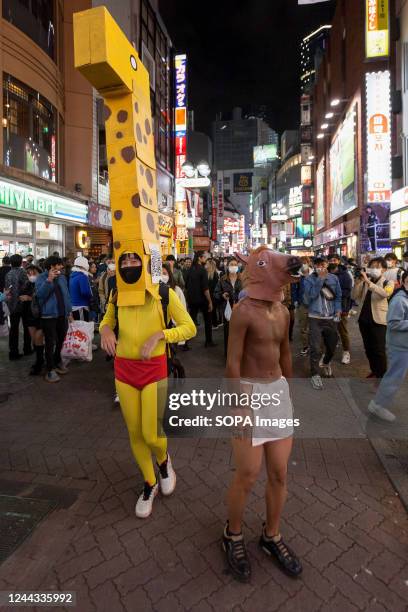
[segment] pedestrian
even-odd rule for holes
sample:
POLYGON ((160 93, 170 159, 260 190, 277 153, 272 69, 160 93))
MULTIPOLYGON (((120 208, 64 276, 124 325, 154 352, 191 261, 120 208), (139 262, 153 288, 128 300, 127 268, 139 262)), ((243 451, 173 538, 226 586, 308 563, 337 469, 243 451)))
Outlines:
POLYGON ((186 286, 187 280, 187 279, 190 269, 191 269, 192 261, 190 257, 186 257, 183 261, 183 268, 182 270, 183 278, 186 286))
POLYGON ((184 290, 185 286, 184 278, 183 275, 182 270, 178 268, 176 264, 176 260, 174 255, 171 254, 166 256, 166 261, 169 265, 171 269, 175 284, 183 290, 184 290))
POLYGON ((283 288, 283 295, 282 304, 288 309, 289 315, 289 326, 288 330, 289 334, 289 341, 292 342, 293 340, 293 332, 295 321, 295 306, 292 289, 292 284, 288 282, 283 288))
MULTIPOLYGON (((162 273, 161 282, 167 285, 174 290, 182 305, 187 311, 187 306, 185 296, 183 290, 176 284, 172 270, 169 262, 165 262, 162 266, 162 273)), ((181 350, 189 352, 190 348, 187 341, 182 340, 176 345, 181 347, 181 350)), ((173 325, 176 325, 175 321, 172 321, 173 325)))
POLYGON ((214 294, 216 301, 222 304, 223 325, 224 335, 224 354, 227 355, 229 331, 229 319, 225 315, 228 304, 231 313, 234 306, 239 300, 239 295, 242 289, 241 277, 238 272, 238 260, 233 256, 229 261, 227 271, 225 274, 220 277, 214 294))
POLYGON ((23 258, 18 253, 10 257, 11 270, 6 274, 5 281, 5 288, 9 295, 7 304, 10 314, 9 351, 9 360, 15 360, 19 359, 23 356, 19 352, 19 342, 20 322, 23 322, 23 349, 24 355, 31 355, 33 351, 31 343, 31 337, 22 315, 23 310, 22 303, 19 299, 23 288, 27 284, 28 280, 27 274, 22 265, 23 258))
POLYGON ((359 271, 359 276, 356 280, 352 296, 359 303, 358 322, 366 354, 371 370, 367 378, 382 378, 386 372, 387 366, 385 345, 388 307, 388 298, 393 294, 394 284, 386 280, 385 275, 387 265, 384 258, 377 257, 370 260, 368 269, 359 271))
POLYGON ((37 266, 32 264, 26 267, 26 272, 28 277, 28 281, 22 290, 20 297, 22 304, 22 316, 30 334, 35 353, 35 361, 30 370, 30 375, 40 375, 44 365, 44 337, 42 329, 39 308, 35 290, 35 284, 38 277, 43 271, 37 266))
POLYGON ((107 271, 108 265, 112 258, 108 255, 101 255, 97 267, 97 276, 100 277, 103 273, 107 271))
POLYGON ((98 318, 101 311, 100 308, 98 288, 99 288, 99 280, 97 276, 97 265, 95 262, 91 262, 89 267, 89 271, 88 275, 92 294, 92 297, 90 301, 90 320, 94 322, 98 322, 98 318))
POLYGON ((292 300, 296 309, 295 314, 295 320, 297 319, 300 331, 302 346, 300 353, 303 356, 307 356, 309 349, 309 329, 308 308, 304 301, 304 297, 305 279, 313 272, 311 259, 307 256, 300 257, 302 264, 299 272, 300 278, 298 282, 292 284, 292 300))
POLYGON ((5 280, 6 276, 11 269, 10 257, 6 255, 6 256, 3 257, 2 261, 2 265, 0 268, 0 292, 4 292, 5 288, 5 280))
POLYGON ((403 266, 404 271, 408 271, 408 251, 406 251, 403 255, 402 264, 402 268, 403 266))
POLYGON ((346 365, 350 364, 351 360, 350 348, 351 346, 348 326, 349 316, 352 304, 351 296, 353 285, 353 279, 349 271, 345 265, 341 263, 340 257, 337 255, 331 255, 329 258, 329 265, 333 266, 332 271, 338 278, 342 294, 342 307, 341 318, 338 324, 338 330, 342 345, 343 351, 341 362, 342 364, 346 365))
POLYGON ((328 264, 326 259, 322 257, 316 257, 314 264, 314 272, 305 278, 304 301, 308 308, 311 381, 313 389, 320 390, 324 387, 319 369, 321 367, 326 377, 332 377, 331 361, 334 355, 338 339, 337 324, 341 316, 341 290, 338 278, 327 270, 328 264), (323 339, 325 352, 321 359, 321 345, 323 339))
POLYGON ((34 259, 34 255, 30 254, 28 254, 25 258, 23 264, 24 268, 27 269, 27 267, 34 264, 35 263, 34 259))
POLYGON ((401 288, 401 280, 403 271, 403 268, 399 266, 399 262, 397 256, 392 252, 386 254, 384 258, 387 265, 387 269, 384 276, 385 276, 386 280, 393 283, 395 289, 401 288))
POLYGON ((93 298, 93 295, 89 279, 89 262, 85 257, 80 256, 75 259, 69 281, 69 290, 72 307, 72 312, 74 320, 78 320, 89 321, 90 309, 90 305, 93 298))
POLYGON ((401 288, 395 292, 389 302, 387 317, 386 345, 388 361, 388 368, 382 379, 374 399, 370 401, 368 408, 370 413, 386 421, 391 422, 395 420, 395 415, 388 409, 392 407, 396 393, 406 377, 408 372, 408 271, 404 271, 401 280, 401 288))
POLYGON ((72 319, 72 307, 66 279, 62 273, 63 265, 62 258, 55 256, 50 256, 45 261, 45 271, 39 275, 35 283, 35 289, 39 304, 41 315, 41 324, 44 334, 46 366, 47 372, 45 378, 47 382, 54 383, 60 381, 60 375, 65 375, 68 371, 61 361, 61 351, 68 328, 68 319, 72 319))
POLYGON ((212 339, 212 321, 211 321, 213 306, 209 290, 208 277, 204 266, 208 256, 204 251, 197 251, 194 256, 194 259, 188 274, 186 281, 186 296, 189 309, 192 319, 196 325, 198 312, 201 312, 204 320, 205 328, 205 347, 213 347, 215 344, 212 339))
POLYGON ((106 259, 107 267, 106 271, 101 274, 99 278, 98 288, 99 300, 101 311, 103 313, 105 312, 107 303, 108 303, 110 295, 116 290, 116 265, 114 260, 111 256, 106 259))
POLYGON ((219 279, 219 277, 215 261, 211 258, 208 258, 205 265, 208 277, 208 281, 210 296, 213 304, 212 317, 211 316, 213 329, 217 329, 220 324, 221 324, 222 318, 220 315, 219 301, 215 297, 215 292, 219 279))

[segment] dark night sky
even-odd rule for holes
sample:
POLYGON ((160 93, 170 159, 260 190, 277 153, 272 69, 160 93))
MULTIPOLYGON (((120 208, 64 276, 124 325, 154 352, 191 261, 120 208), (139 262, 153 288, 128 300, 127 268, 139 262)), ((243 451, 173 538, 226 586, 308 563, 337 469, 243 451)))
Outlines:
POLYGON ((209 133, 211 123, 217 111, 230 111, 233 106, 267 105, 271 126, 281 133, 284 129, 296 127, 299 120, 299 85, 300 39, 315 27, 331 21, 335 6, 335 0, 325 3, 299 7, 296 0, 164 0, 160 0, 160 13, 178 52, 188 53, 189 99, 189 108, 195 110, 195 129, 209 133))

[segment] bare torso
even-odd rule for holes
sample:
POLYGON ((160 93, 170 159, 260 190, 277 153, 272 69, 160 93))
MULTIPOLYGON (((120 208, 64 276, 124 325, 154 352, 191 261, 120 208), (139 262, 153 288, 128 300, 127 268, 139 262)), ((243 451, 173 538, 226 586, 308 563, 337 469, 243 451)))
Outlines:
MULTIPOLYGON (((282 374, 280 363, 280 353, 281 345, 288 332, 288 311, 280 302, 267 302, 246 298, 235 308, 240 309, 239 317, 246 326, 246 332, 240 370, 241 378, 250 378, 251 380, 270 381, 280 378, 282 374)), ((241 332, 245 333, 244 326, 241 332)))

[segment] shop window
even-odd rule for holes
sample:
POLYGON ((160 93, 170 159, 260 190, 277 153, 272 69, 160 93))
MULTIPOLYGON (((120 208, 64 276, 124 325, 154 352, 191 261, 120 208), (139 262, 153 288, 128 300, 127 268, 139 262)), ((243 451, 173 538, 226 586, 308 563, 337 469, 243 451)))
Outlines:
POLYGON ((32 236, 33 231, 32 222, 28 221, 23 221, 17 220, 16 223, 16 235, 21 236, 32 236))
POLYGON ((12 235, 13 233, 13 221, 12 219, 4 218, 0 218, 0 234, 8 234, 12 235))
POLYGON ((51 240, 59 242, 62 241, 62 226, 56 224, 37 221, 36 224, 36 240, 51 240))
POLYGON ((25 171, 55 182, 57 178, 57 164, 56 153, 57 149, 56 134, 56 121, 57 117, 55 108, 44 98, 40 94, 9 75, 3 74, 3 157, 5 165, 15 167, 25 171))
POLYGON ((55 25, 54 0, 2 0, 2 16, 6 20, 22 31, 53 59, 55 59, 55 25))

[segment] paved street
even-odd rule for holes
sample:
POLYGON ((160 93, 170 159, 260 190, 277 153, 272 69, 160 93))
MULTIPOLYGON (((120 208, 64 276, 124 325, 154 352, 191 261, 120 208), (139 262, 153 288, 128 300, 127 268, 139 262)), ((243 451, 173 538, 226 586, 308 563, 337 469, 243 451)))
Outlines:
MULTIPOLYGON (((228 440, 171 440, 170 448, 178 476, 176 494, 168 499, 156 498, 153 517, 145 521, 135 519, 134 506, 142 481, 129 450, 126 431, 120 413, 112 408, 113 379, 111 366, 99 350, 92 364, 72 364, 70 374, 58 385, 47 385, 40 379, 27 376, 28 360, 8 364, 4 339, 0 343, 0 494, 57 501, 58 505, 19 548, 0 566, 0 590, 76 590, 78 611, 201 610, 284 610, 297 611, 406 610, 408 605, 408 516, 370 442, 364 437, 329 439, 297 439, 289 468, 289 495, 281 531, 303 560, 304 574, 297 581, 284 576, 256 546, 264 514, 264 474, 251 495, 246 514, 245 531, 253 566, 253 579, 249 585, 238 584, 226 573, 219 540, 225 515, 224 496, 233 471, 228 440)), ((222 330, 215 332, 218 348, 203 350, 201 336, 192 342, 193 350, 182 357, 189 377, 220 377, 223 371, 222 330)), ((358 421, 365 400, 373 394, 373 388, 365 386, 364 392, 346 393, 340 405, 358 421)), ((368 373, 357 332, 353 330, 353 363, 346 372, 355 378, 355 384, 368 373)), ((304 358, 296 356, 295 376, 303 377, 307 371, 304 358)), ((341 394, 345 370, 340 365, 335 368, 341 394)), ((316 410, 322 409, 322 396, 316 393, 316 410)), ((309 383, 305 380, 305 396, 309 394, 309 383)), ((398 442, 402 454, 406 443, 398 442)), ((404 402, 400 396, 400 411, 404 402)))

